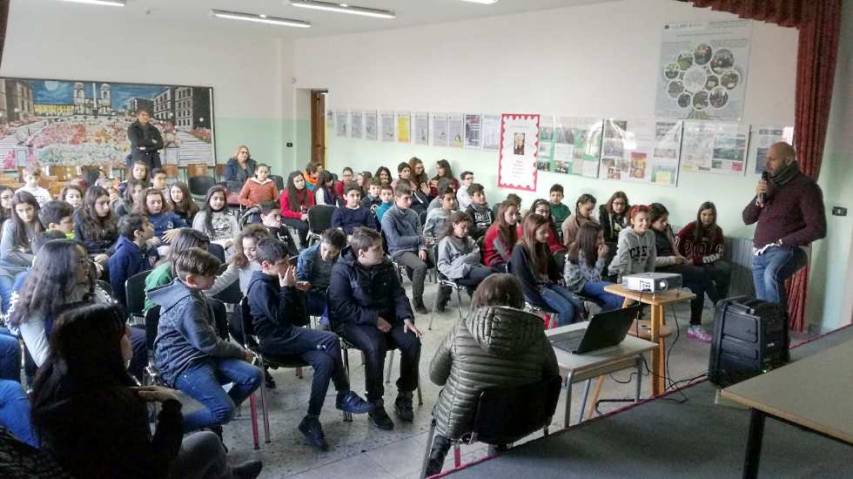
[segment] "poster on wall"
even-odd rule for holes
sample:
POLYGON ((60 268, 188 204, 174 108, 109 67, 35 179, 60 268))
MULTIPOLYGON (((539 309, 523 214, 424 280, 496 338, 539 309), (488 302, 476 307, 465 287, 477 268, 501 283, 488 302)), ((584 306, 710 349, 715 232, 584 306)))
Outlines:
POLYGON ((750 170, 752 174, 761 175, 765 168, 766 156, 769 149, 774 143, 784 141, 793 145, 793 127, 773 126, 753 126, 751 132, 750 146, 749 148, 748 161, 752 166, 750 170))
POLYGON ((350 138, 361 139, 363 136, 363 113, 360 111, 352 111, 350 115, 350 138))
POLYGON ((498 172, 498 187, 531 191, 535 191, 537 183, 537 170, 536 166, 539 136, 539 122, 540 116, 536 114, 502 114, 501 119, 501 129, 498 172))
POLYGON ((395 142, 395 116, 393 112, 380 112, 381 138, 381 142, 395 142))
MULTIPOLYGON (((540 115, 539 136, 539 145, 537 155, 536 167, 538 171, 548 171, 561 172, 557 166, 553 164, 554 134, 554 117, 551 115, 540 115)), ((564 173, 567 171, 561 171, 564 173)))
POLYGON ((500 146, 500 115, 483 115, 482 124, 483 146, 484 150, 498 151, 500 146))
POLYGON ((336 111, 336 131, 338 137, 344 137, 348 136, 349 126, 349 115, 348 111, 336 111))
POLYGON ((744 175, 749 134, 749 126, 728 122, 716 122, 684 121, 684 127, 681 158, 681 170, 688 172, 702 172, 740 176, 744 175))
POLYGON ((417 145, 429 145, 429 114, 426 112, 416 112, 414 115, 414 143, 417 145))
POLYGON ((463 114, 448 114, 448 131, 449 147, 462 148, 463 146, 463 137, 464 133, 463 118, 463 114))
POLYGON ((568 168, 567 172, 576 175, 593 178, 597 177, 599 165, 602 134, 602 120, 593 118, 571 117, 558 117, 554 132, 554 160, 564 162, 568 168))
POLYGON ((639 119, 635 120, 619 120, 607 119, 605 123, 605 132, 600 170, 600 177, 606 179, 634 182, 650 183, 667 186, 677 185, 678 164, 682 130, 682 122, 670 120, 639 119))
POLYGON ((399 112, 396 116, 396 125, 397 141, 401 143, 410 143, 411 127, 411 116, 409 112, 399 112))
POLYGON ((36 165, 40 166, 61 165, 75 166, 97 164, 106 168, 123 165, 132 148, 127 137, 128 127, 135 121, 138 112, 147 111, 151 122, 160 132, 163 142, 160 157, 162 163, 181 165, 200 163, 211 165, 215 163, 212 107, 213 89, 208 87, 138 84, 96 81, 0 78, 0 160, 6 170, 19 166, 36 165))
POLYGON ((432 116, 432 135, 433 137, 432 142, 433 146, 449 146, 448 117, 446 113, 434 113, 432 116))
POLYGON ((728 121, 738 121, 742 118, 750 53, 751 22, 747 20, 735 20, 704 23, 681 23, 665 25, 662 38, 656 96, 656 116, 665 118, 728 121))
POLYGON ((464 117, 464 144, 465 148, 474 149, 480 149, 482 146, 482 116, 478 114, 466 114, 464 117))
POLYGON ((368 111, 364 113, 364 138, 367 140, 376 141, 378 137, 377 118, 377 111, 368 111))

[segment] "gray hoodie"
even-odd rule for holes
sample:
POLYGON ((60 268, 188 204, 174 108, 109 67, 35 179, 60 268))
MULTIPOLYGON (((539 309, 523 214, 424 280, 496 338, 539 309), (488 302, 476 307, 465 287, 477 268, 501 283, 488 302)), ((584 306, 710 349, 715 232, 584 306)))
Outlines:
POLYGON ((649 229, 642 236, 635 233, 631 226, 620 231, 617 244, 617 251, 609 267, 609 274, 619 276, 620 282, 622 276, 632 274, 647 272, 653 272, 655 268, 656 249, 655 244, 655 234, 649 229))
POLYGON ((154 361, 166 384, 173 387, 177 378, 184 370, 195 362, 202 361, 209 357, 223 357, 244 358, 243 348, 219 338, 210 321, 211 315, 203 295, 199 292, 192 290, 176 278, 169 284, 148 292, 150 299, 161 307, 157 336, 154 345, 154 361))
POLYGON ((452 235, 447 235, 438 243, 437 258, 437 267, 440 272, 449 279, 454 280, 464 278, 470 270, 472 265, 480 264, 480 251, 475 241, 470 236, 463 239, 458 238, 452 235))

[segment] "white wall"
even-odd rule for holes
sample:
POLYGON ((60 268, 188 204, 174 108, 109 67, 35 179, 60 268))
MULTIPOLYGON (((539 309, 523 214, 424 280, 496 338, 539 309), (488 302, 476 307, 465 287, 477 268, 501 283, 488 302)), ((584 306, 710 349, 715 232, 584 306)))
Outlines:
MULTIPOLYGON (((500 17, 363 34, 295 40, 297 88, 328 88, 330 108, 473 113, 531 112, 580 116, 644 118, 654 117, 655 87, 662 25, 677 21, 733 19, 737 17, 667 0, 626 0, 500 17)), ((537 194, 521 195, 527 204, 536 196, 544 196, 553 182, 564 183, 570 203, 582 192, 591 192, 603 202, 616 189, 624 189, 632 200, 642 202, 662 201, 671 209, 674 223, 682 224, 694 218, 697 206, 704 200, 715 200, 721 213, 720 223, 728 234, 747 237, 752 231, 742 225, 739 214, 754 189, 755 178, 683 174, 676 189, 545 173, 540 175, 537 194)), ((793 123, 797 31, 754 21, 744 118, 748 122, 793 123)), ((491 202, 504 197, 507 192, 495 189, 497 154, 458 149, 382 143, 338 138, 332 132, 328 137, 329 167, 335 170, 347 165, 372 170, 381 163, 391 167, 415 154, 429 163, 447 157, 457 173, 466 168, 475 171, 477 180, 485 185, 491 202)))
POLYGON ((217 34, 215 24, 208 29, 171 24, 155 17, 138 20, 116 14, 112 9, 51 2, 14 1, 11 7, 1 75, 8 77, 50 78, 209 86, 214 88, 215 127, 218 161, 225 161, 239 143, 247 143, 257 159, 278 164, 284 162, 283 137, 286 126, 283 121, 292 111, 292 97, 282 85, 289 85, 292 77, 292 43, 279 39, 217 34))

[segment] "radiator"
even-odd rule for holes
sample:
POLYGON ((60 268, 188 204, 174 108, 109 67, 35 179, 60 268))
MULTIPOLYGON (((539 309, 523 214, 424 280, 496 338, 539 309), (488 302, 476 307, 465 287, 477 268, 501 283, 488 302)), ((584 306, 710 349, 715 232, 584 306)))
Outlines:
POLYGON ((754 296, 754 285, 751 272, 753 251, 752 240, 745 238, 733 238, 725 237, 725 260, 729 262, 732 266, 732 271, 729 296, 736 296, 741 295, 754 296))

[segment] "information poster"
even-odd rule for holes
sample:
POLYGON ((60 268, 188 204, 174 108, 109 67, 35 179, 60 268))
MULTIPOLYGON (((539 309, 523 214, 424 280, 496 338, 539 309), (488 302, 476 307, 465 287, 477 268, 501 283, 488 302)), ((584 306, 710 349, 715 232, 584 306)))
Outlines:
POLYGON ((652 149, 651 182, 658 185, 671 186, 677 185, 683 128, 683 122, 679 121, 658 120, 654 124, 654 135, 652 149))
POLYGON ((482 116, 478 114, 466 114, 464 117, 464 134, 465 142, 464 144, 465 148, 476 149, 482 148, 482 116))
POLYGON ((448 114, 448 129, 449 147, 462 148, 463 146, 463 136, 464 132, 463 121, 463 114, 448 114))
POLYGON ((348 136, 348 116, 349 116, 347 111, 336 111, 336 131, 338 137, 344 137, 348 136))
POLYGON ((761 175, 765 168, 766 158, 767 153, 770 147, 775 143, 783 141, 793 144, 793 127, 773 126, 753 126, 751 132, 751 136, 749 152, 749 162, 752 166, 750 171, 754 174, 761 175))
POLYGON ((715 122, 685 121, 681 157, 681 170, 689 172, 703 172, 732 175, 744 175, 745 167, 749 133, 749 126, 728 122, 715 122))
POLYGON ((500 115, 483 115, 483 122, 482 130, 483 138, 483 149, 486 150, 498 151, 500 147, 500 115))
POLYGON ((418 145, 429 145, 429 114, 426 112, 416 112, 414 115, 414 143, 418 145))
POLYGON ((607 119, 604 124, 604 136, 600 169, 600 177, 607 179, 633 182, 652 183, 667 186, 677 185, 678 164, 682 130, 682 122, 671 120, 655 120, 651 119, 621 120, 607 119))
POLYGON ((664 118, 730 121, 738 121, 742 118, 750 53, 751 22, 747 20, 736 20, 704 23, 682 23, 665 25, 662 37, 656 96, 656 116, 664 118))
POLYGON ((377 111, 368 111, 364 113, 364 138, 367 140, 376 141, 378 138, 377 115, 377 111))
POLYGON ((395 116, 393 112, 380 112, 381 138, 382 142, 395 142, 395 116))
POLYGON ((396 125, 397 141, 401 143, 410 143, 411 129, 411 116, 409 112, 398 112, 396 118, 396 125))
POLYGON ((537 173, 536 165, 538 149, 540 116, 536 114, 502 114, 501 119, 501 129, 498 172, 498 187, 530 191, 536 191, 537 173))
POLYGON ((434 113, 432 116, 432 142, 433 146, 441 146, 445 147, 449 145, 448 115, 444 113, 434 113))
POLYGON ((350 137, 352 138, 361 139, 363 136, 363 113, 360 111, 351 111, 350 128, 350 137))

